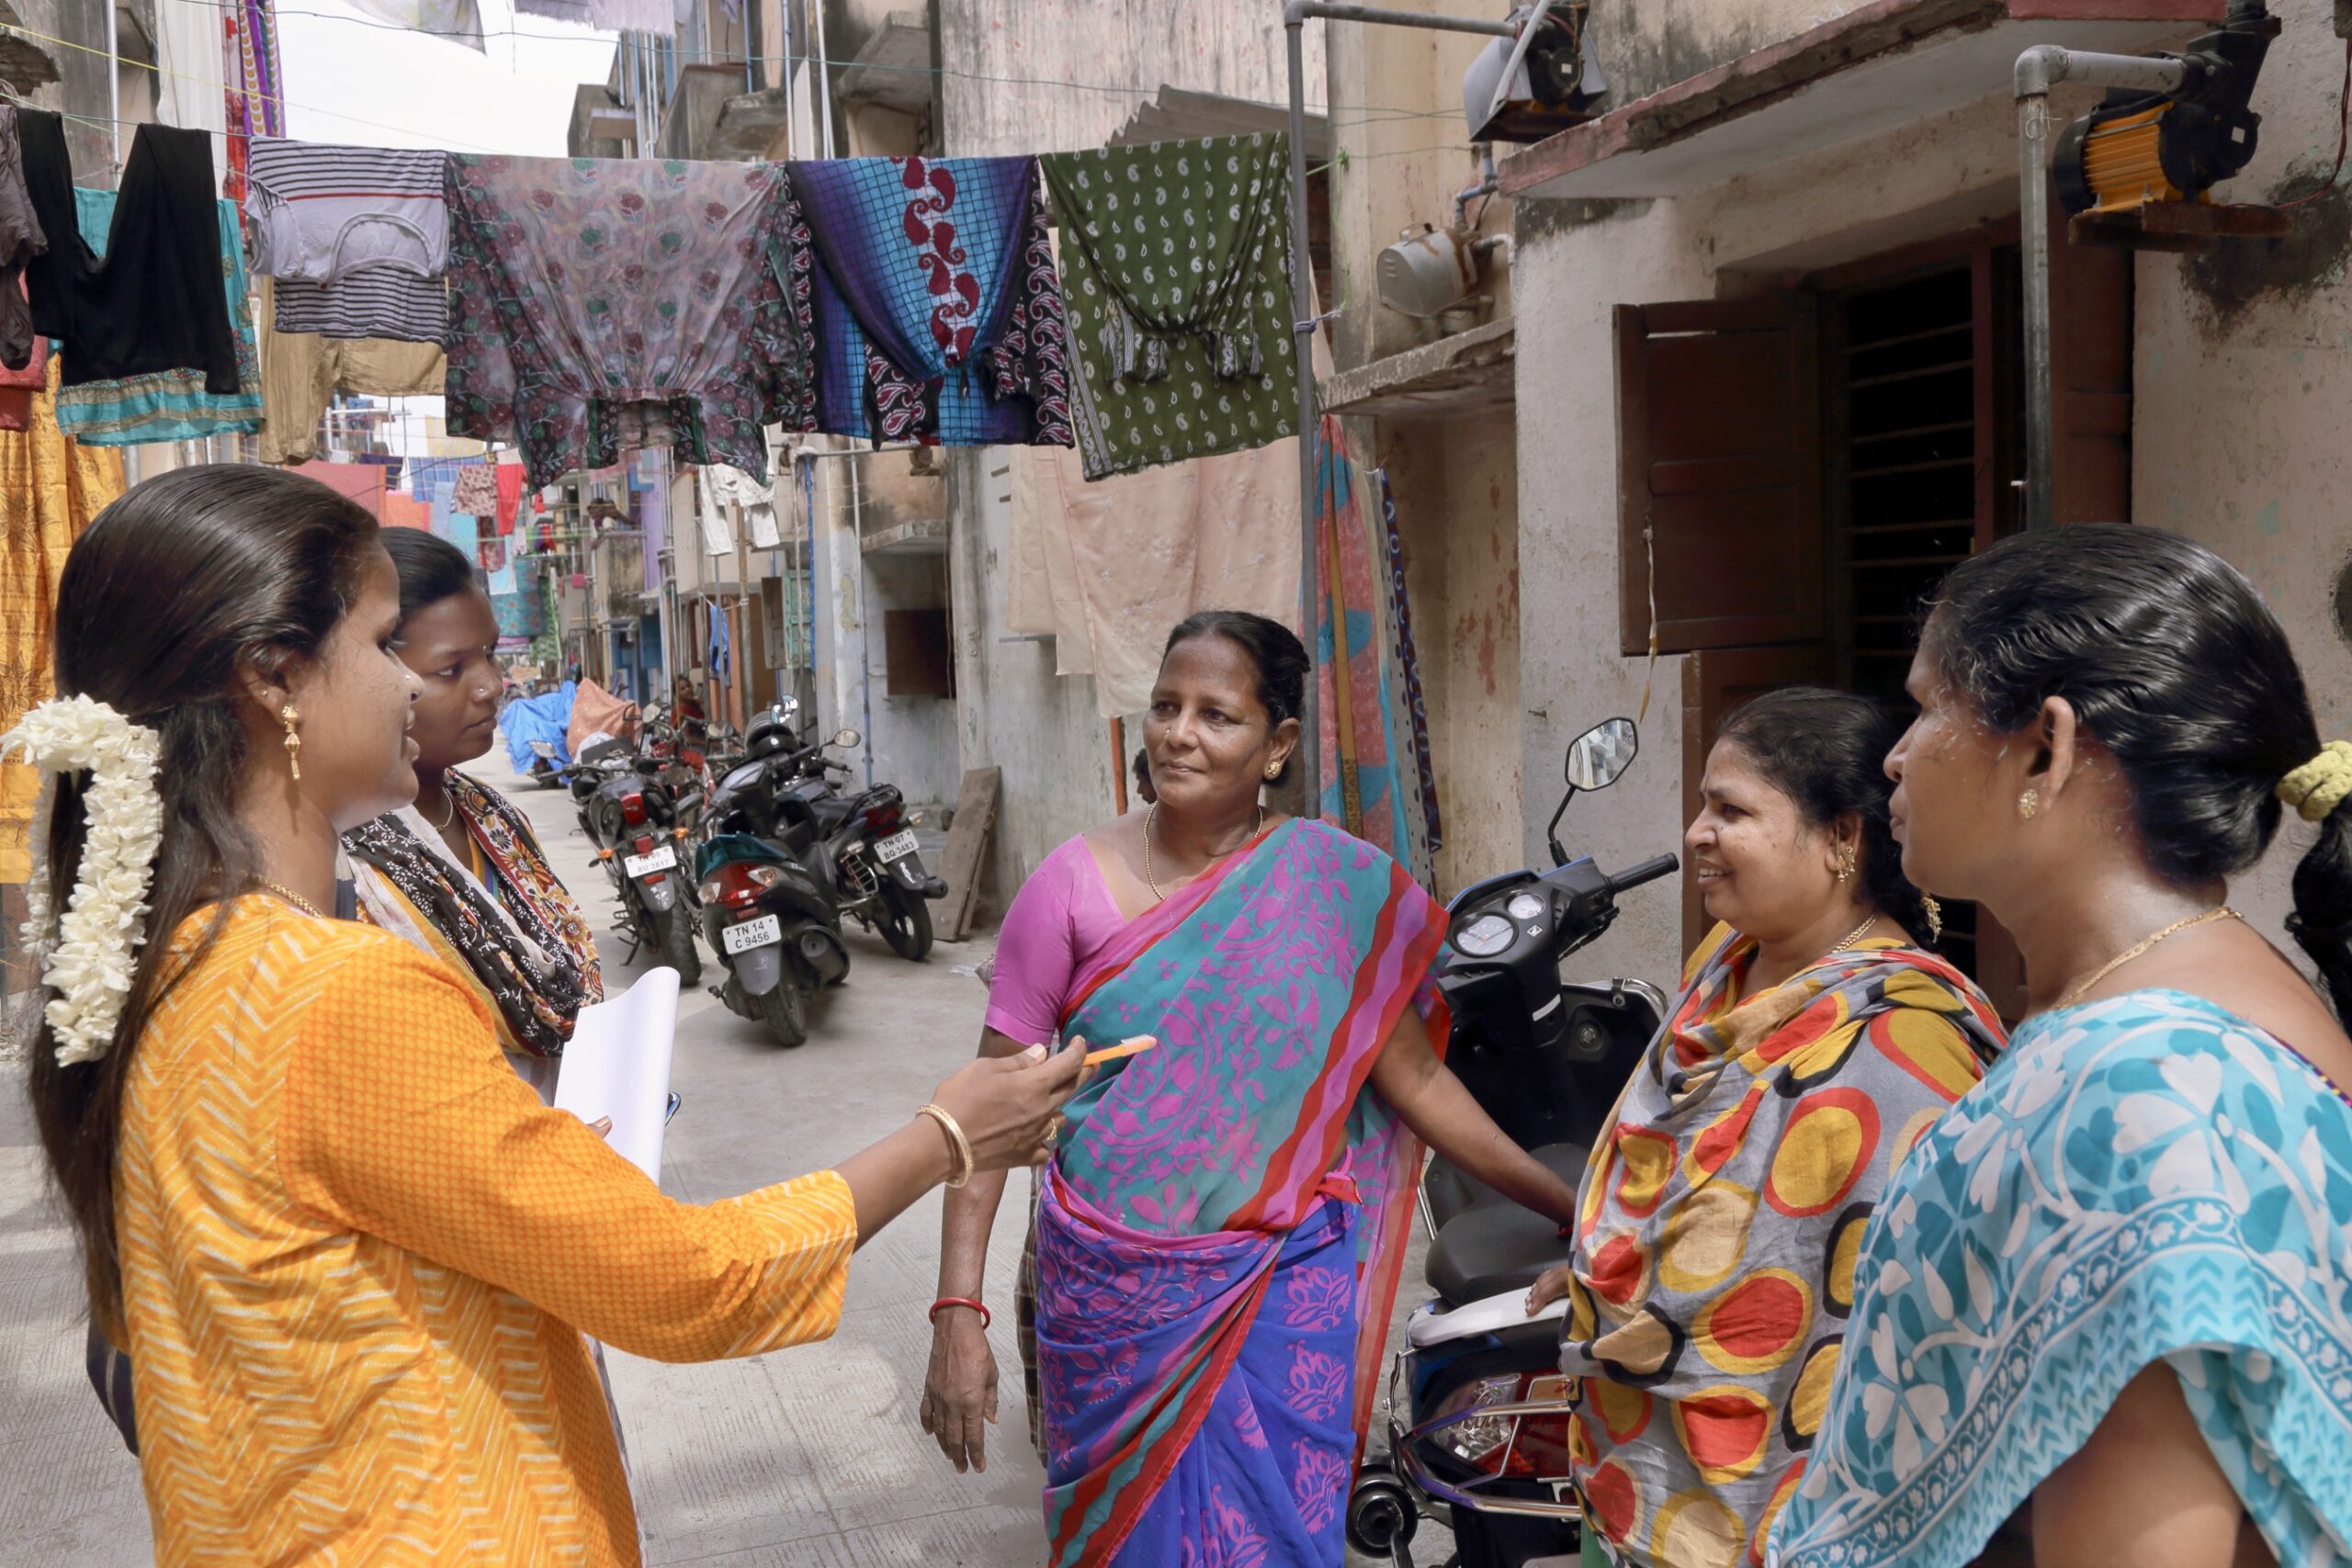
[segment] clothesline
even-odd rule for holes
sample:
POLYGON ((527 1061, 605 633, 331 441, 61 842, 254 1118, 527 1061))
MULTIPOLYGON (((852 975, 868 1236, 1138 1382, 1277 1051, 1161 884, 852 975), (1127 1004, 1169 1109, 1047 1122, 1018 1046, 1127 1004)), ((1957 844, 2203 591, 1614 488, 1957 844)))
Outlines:
MULTIPOLYGON (((835 69, 856 67, 865 72, 949 77, 997 85, 1054 86, 1069 90, 1135 96, 1155 96, 1160 88, 1081 83, 1051 78, 1005 76, 933 66, 898 65, 786 53, 745 55, 718 50, 688 50, 672 47, 670 51, 683 62, 719 60, 729 65, 783 63, 787 69, 803 63, 835 69)), ((602 40, 594 29, 564 34, 526 31, 514 28, 468 29, 413 27, 362 17, 277 6, 274 14, 280 17, 295 16, 356 25, 375 29, 464 39, 507 39, 594 44, 602 40)), ((1458 118, 1458 110, 1417 110, 1380 105, 1308 106, 1309 114, 1327 115, 1337 109, 1363 111, 1363 118, 1331 121, 1336 126, 1424 119, 1458 118)), ((218 0, 172 0, 180 5, 213 6, 218 0)))
MULTIPOLYGON (((246 94, 242 83, 232 85, 222 79, 173 70, 49 34, 17 24, 0 24, 0 36, 14 36, 66 48, 141 69, 219 92, 246 94)), ((338 110, 279 96, 275 100, 283 107, 334 118, 349 123, 405 136, 411 133, 404 128, 367 119, 338 110)), ((452 142, 465 150, 495 155, 506 150, 451 138, 452 142)), ((74 114, 66 117, 88 120, 95 124, 132 125, 149 123, 74 114)), ((212 134, 228 136, 243 134, 215 130, 212 134)))

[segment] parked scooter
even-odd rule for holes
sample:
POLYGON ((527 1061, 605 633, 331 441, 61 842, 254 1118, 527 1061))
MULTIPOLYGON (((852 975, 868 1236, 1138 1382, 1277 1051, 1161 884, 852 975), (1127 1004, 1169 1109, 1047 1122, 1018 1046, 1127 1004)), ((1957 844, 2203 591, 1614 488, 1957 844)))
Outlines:
POLYGON ((613 738, 585 746, 569 778, 581 825, 614 886, 621 929, 631 938, 630 963, 640 947, 652 948, 686 985, 700 980, 701 958, 695 938, 700 914, 695 884, 681 871, 680 851, 688 831, 679 821, 675 798, 652 759, 639 756, 626 742, 613 738))
POLYGON ((928 901, 946 897, 946 884, 925 869, 913 829, 922 822, 922 813, 905 813, 902 793, 886 783, 850 795, 836 791, 831 775, 849 773, 848 766, 819 752, 812 754, 808 773, 792 786, 794 795, 807 806, 823 846, 822 863, 831 878, 840 913, 881 934, 898 955, 911 962, 923 963, 934 943, 928 901))
MULTIPOLYGON (((1425 1277, 1436 1298, 1414 1312, 1388 1380, 1390 1455, 1367 1463, 1352 1489, 1346 1528, 1358 1550, 1410 1568, 1409 1543, 1423 1515, 1450 1523, 1461 1568, 1516 1568, 1538 1561, 1572 1562, 1579 1547, 1580 1512, 1570 1484, 1569 1408, 1558 1364, 1559 1302, 1529 1319, 1524 1300, 1536 1277, 1568 1251, 1553 1223, 1513 1203, 1437 1157, 1421 1180, 1421 1219, 1431 1235, 1425 1277)), ((1450 906, 1450 939, 1436 982, 1453 1014, 1446 1062, 1489 1115, 1523 1147, 1575 1186, 1619 1096, 1666 1019, 1667 998, 1641 980, 1562 983, 1559 964, 1611 928, 1621 894, 1675 872, 1677 858, 1663 854, 1612 876, 1586 856, 1570 861, 1556 840, 1559 822, 1576 794, 1611 785, 1634 761, 1639 739, 1633 721, 1618 717, 1581 736, 1567 750, 1566 792, 1546 831, 1555 868, 1497 875, 1463 891, 1450 906)))
MULTIPOLYGON (((849 970, 849 953, 841 938, 840 910, 810 797, 824 793, 821 766, 814 781, 808 775, 824 747, 798 745, 797 704, 767 709, 746 728, 746 759, 718 779, 703 811, 707 837, 697 851, 695 872, 711 944, 729 972, 726 982, 711 989, 732 1012, 763 1022, 781 1045, 797 1047, 807 1040, 809 1004, 819 986, 841 983, 849 970)), ((852 729, 831 738, 835 747, 855 746, 863 738, 852 729)))

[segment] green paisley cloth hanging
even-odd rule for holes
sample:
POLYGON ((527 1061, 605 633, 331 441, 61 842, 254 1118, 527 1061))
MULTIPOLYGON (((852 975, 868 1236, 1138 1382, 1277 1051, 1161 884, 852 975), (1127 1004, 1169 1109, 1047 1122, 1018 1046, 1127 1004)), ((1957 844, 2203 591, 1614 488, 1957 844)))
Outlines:
POLYGON ((1295 433, 1296 373, 1289 306, 1288 138, 1278 132, 1045 155, 1039 160, 1060 225, 1062 270, 1075 378, 1072 393, 1079 447, 1089 480, 1204 456, 1251 449, 1295 433))

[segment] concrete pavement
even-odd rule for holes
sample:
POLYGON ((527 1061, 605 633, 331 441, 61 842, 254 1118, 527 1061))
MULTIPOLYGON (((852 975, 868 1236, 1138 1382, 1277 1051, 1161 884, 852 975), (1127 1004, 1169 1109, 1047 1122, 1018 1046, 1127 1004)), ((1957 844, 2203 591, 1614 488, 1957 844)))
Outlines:
MULTIPOLYGON (((610 1354, 650 1563, 712 1568, 872 1568, 900 1563, 1027 1568, 1042 1560, 1041 1471, 1028 1445, 1011 1303, 1022 1235, 1017 1176, 994 1235, 987 1295, 1001 1309, 992 1336, 1002 1376, 1001 1416, 987 1474, 956 1476, 915 1423, 930 1336, 923 1314, 933 1296, 940 1203, 935 1193, 866 1245, 852 1267, 842 1323, 831 1340, 746 1361, 673 1367, 610 1354)), ((899 961, 879 938, 854 931, 851 979, 817 1004, 809 1044, 787 1053, 699 990, 682 998, 673 1076, 683 1105, 665 1139, 664 1190, 690 1202, 714 1200, 839 1160, 902 1122, 970 1053, 980 1028, 982 991, 966 969, 990 952, 988 941, 942 947, 922 966, 899 961)), ((49 1201, 17 1064, 0 1100, 0 1564, 107 1568, 151 1562, 137 1467, 96 1406, 82 1372, 83 1312, 70 1233, 49 1201)), ((582 897, 607 955, 607 985, 618 991, 654 960, 621 966, 607 884, 577 832, 568 795, 514 784, 512 795, 537 827, 560 875, 582 897)), ((1425 1526, 1414 1547, 1421 1562, 1444 1561, 1442 1533, 1425 1526)), ((1419 1299, 1418 1247, 1401 1296, 1419 1299)))

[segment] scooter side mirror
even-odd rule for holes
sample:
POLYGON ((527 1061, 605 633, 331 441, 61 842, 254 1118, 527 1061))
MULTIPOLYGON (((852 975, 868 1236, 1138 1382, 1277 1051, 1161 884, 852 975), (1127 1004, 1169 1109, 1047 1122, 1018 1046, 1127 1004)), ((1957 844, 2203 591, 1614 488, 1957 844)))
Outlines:
POLYGON ((1638 731, 1634 720, 1620 716, 1601 722, 1577 738, 1567 749, 1565 771, 1566 783, 1580 793, 1607 787, 1621 779, 1638 754, 1638 731))
POLYGON ((846 750, 854 748, 860 745, 863 739, 862 734, 854 728, 843 728, 834 735, 830 743, 833 747, 846 750))

